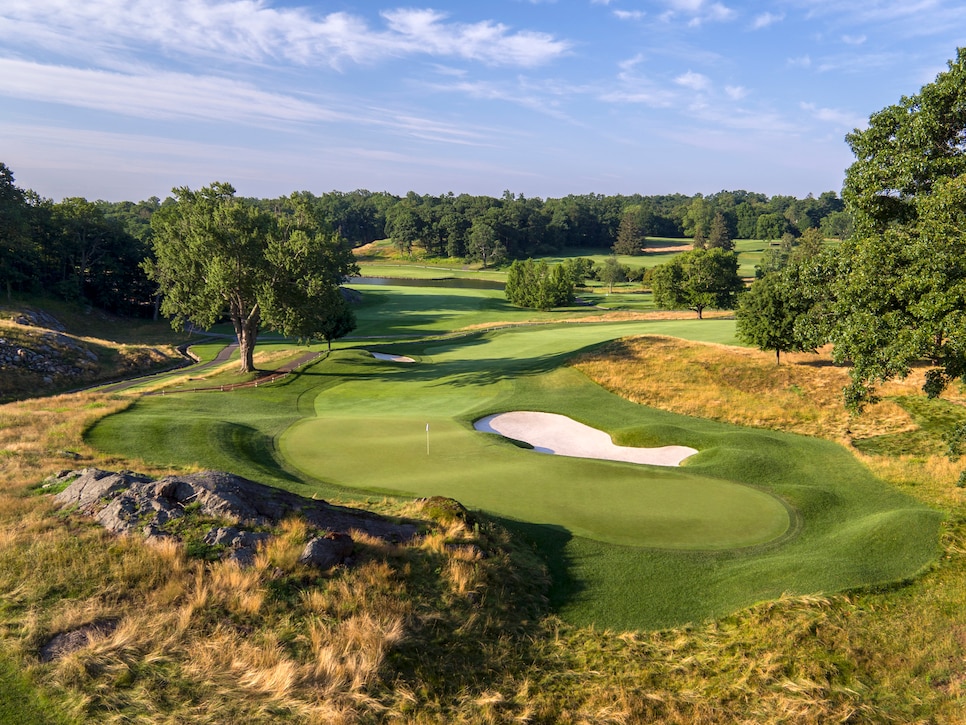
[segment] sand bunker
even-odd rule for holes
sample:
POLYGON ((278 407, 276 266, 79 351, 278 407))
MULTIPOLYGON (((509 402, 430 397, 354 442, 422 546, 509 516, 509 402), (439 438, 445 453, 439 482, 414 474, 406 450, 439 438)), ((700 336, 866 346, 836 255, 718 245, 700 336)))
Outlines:
POLYGON ((377 359, 395 362, 410 363, 415 363, 414 359, 407 356, 396 355, 372 352, 372 356, 377 359))
POLYGON ((699 451, 683 446, 668 446, 657 448, 624 447, 615 445, 607 433, 585 425, 559 414, 518 411, 488 416, 477 421, 474 425, 475 429, 482 432, 495 433, 530 444, 539 452, 566 456, 609 460, 663 466, 678 466, 685 459, 699 451))

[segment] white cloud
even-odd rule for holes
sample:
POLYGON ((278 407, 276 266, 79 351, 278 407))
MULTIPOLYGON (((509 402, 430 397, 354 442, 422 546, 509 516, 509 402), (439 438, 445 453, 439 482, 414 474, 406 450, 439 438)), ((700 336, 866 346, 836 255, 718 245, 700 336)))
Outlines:
POLYGON ((748 95, 749 91, 745 88, 740 86, 733 86, 729 85, 725 87, 725 92, 729 98, 736 101, 744 99, 748 95))
POLYGON ((963 27, 966 22, 966 7, 958 0, 922 0, 906 2, 884 2, 880 0, 853 0, 847 3, 836 0, 789 0, 805 10, 810 18, 826 18, 834 27, 884 28, 900 37, 908 38, 949 33, 951 29, 963 27))
POLYGON ((812 103, 807 103, 803 102, 799 106, 815 119, 822 122, 832 124, 847 129, 851 129, 863 127, 867 124, 868 119, 847 111, 827 108, 821 108, 812 103))
POLYGON ((699 12, 704 4, 704 0, 668 0, 668 5, 675 10, 695 14, 699 12))
POLYGON ((478 61, 491 65, 533 66, 547 63, 569 52, 570 44, 546 33, 525 30, 514 31, 502 24, 487 20, 474 23, 451 22, 446 14, 433 10, 399 9, 382 12, 383 28, 373 28, 364 17, 343 11, 320 16, 308 7, 277 7, 251 0, 72 0, 7 0, 0 12, 0 33, 25 45, 37 45, 62 54, 112 56, 142 52, 146 46, 156 48, 174 59, 190 56, 255 63, 292 62, 305 65, 324 64, 339 67, 347 62, 363 64, 398 56, 424 54, 478 61))
POLYGON ((710 79, 703 75, 689 70, 685 73, 675 78, 675 83, 698 92, 709 90, 711 84, 710 79))
POLYGON ((755 17, 751 26, 753 30, 759 30, 780 22, 785 18, 784 14, 776 14, 769 12, 765 12, 755 17))
MULTIPOLYGON (((323 123, 342 123, 380 127, 406 136, 462 145, 482 143, 482 134, 457 125, 389 110, 367 108, 362 112, 349 113, 289 95, 262 91, 246 83, 213 77, 202 77, 170 72, 123 74, 109 71, 85 70, 0 58, 0 94, 21 99, 66 105, 155 120, 199 120, 226 125, 245 125, 279 130, 282 124, 289 124, 292 131, 323 123)), ((332 102, 331 106, 346 107, 344 102, 332 102)))
POLYGON ((842 36, 842 41, 849 45, 861 45, 865 43, 867 39, 867 35, 861 35, 855 36, 846 34, 842 36))
POLYGON ((556 40, 548 34, 525 31, 511 34, 506 26, 488 21, 471 24, 454 24, 445 22, 445 14, 430 10, 401 9, 382 13, 392 32, 389 40, 394 42, 397 51, 404 51, 409 54, 426 53, 433 55, 452 56, 481 61, 488 64, 534 66, 560 56, 569 50, 569 43, 556 40))
POLYGON ((645 76, 636 72, 637 67, 644 62, 644 54, 639 54, 618 63, 619 72, 617 76, 618 86, 598 92, 597 98, 603 102, 614 104, 641 104, 653 107, 668 107, 674 104, 675 98, 674 93, 661 87, 645 76))
POLYGON ((347 115, 292 96, 262 91, 247 83, 208 76, 194 76, 173 72, 158 72, 146 74, 124 74, 111 71, 76 69, 0 57, 0 93, 22 99, 64 104, 152 119, 194 118, 215 121, 227 119, 255 125, 273 124, 279 122, 307 122, 349 119, 347 115))
POLYGON ((727 7, 720 3, 713 3, 708 9, 706 13, 706 19, 718 22, 723 22, 731 20, 737 15, 732 9, 727 7))
POLYGON ((796 68, 807 68, 811 67, 812 63, 810 56, 806 54, 806 55, 795 58, 791 58, 787 59, 787 65, 796 68))
POLYGON ((709 3, 705 0, 664 0, 669 9, 660 15, 660 19, 669 23, 679 16, 685 16, 688 27, 697 27, 706 22, 724 22, 732 20, 736 17, 735 11, 720 2, 713 2, 709 3))
POLYGON ((614 10, 612 14, 620 20, 631 21, 638 21, 646 17, 646 12, 638 10, 632 11, 614 10))

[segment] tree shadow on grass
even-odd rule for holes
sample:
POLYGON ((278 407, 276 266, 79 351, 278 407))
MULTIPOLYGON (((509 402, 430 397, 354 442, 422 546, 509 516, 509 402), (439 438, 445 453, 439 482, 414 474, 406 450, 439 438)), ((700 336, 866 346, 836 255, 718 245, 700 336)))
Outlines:
POLYGON ((551 581, 548 597, 551 608, 556 611, 580 597, 584 589, 584 584, 572 576, 573 563, 566 547, 573 537, 570 531, 559 525, 532 523, 503 517, 487 514, 516 536, 534 549, 546 565, 551 581))
POLYGON ((271 437, 254 427, 232 422, 218 422, 212 426, 209 432, 209 439, 219 452, 231 458, 234 462, 233 470, 257 481, 265 483, 271 482, 302 483, 304 482, 283 469, 276 456, 275 446, 271 437))
POLYGON ((519 360, 509 360, 505 358, 481 358, 430 363, 396 363, 374 360, 371 365, 357 361, 352 364, 364 369, 345 371, 334 367, 326 369, 315 367, 294 373, 284 382, 274 383, 278 387, 295 387, 300 384, 317 384, 327 380, 337 381, 354 381, 371 380, 376 382, 407 381, 442 386, 469 387, 477 386, 482 387, 518 377, 547 373, 562 366, 576 353, 570 351, 519 360))

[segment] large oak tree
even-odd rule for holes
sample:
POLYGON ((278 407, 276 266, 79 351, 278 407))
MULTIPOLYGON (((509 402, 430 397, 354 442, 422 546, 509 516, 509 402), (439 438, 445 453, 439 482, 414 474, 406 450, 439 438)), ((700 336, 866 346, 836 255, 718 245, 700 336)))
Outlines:
POLYGON ((947 70, 916 94, 871 115, 868 129, 855 131, 847 137, 857 159, 848 170, 843 195, 855 223, 855 235, 842 246, 839 271, 833 284, 837 320, 832 337, 837 361, 852 363, 850 384, 846 391, 846 401, 853 410, 876 399, 875 384, 896 377, 903 377, 921 360, 931 365, 925 391, 935 396, 951 381, 966 374, 966 49, 960 49, 947 70))
POLYGON ((174 202, 163 205, 152 217, 154 259, 145 263, 146 271, 163 293, 162 312, 170 317, 176 329, 190 323, 206 329, 225 316, 232 322, 240 347, 242 372, 254 371, 253 352, 260 329, 267 328, 303 339, 325 336, 339 285, 351 274, 358 272, 351 252, 338 235, 326 229, 299 193, 279 201, 272 213, 235 196, 235 189, 228 183, 216 182, 197 191, 184 187, 174 189, 174 202))

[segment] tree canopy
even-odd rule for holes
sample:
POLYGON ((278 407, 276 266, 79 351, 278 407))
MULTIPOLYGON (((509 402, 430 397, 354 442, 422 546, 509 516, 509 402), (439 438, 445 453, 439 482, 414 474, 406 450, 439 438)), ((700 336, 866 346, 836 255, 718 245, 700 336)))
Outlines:
POLYGON ((827 292, 824 272, 829 266, 829 254, 822 249, 821 243, 813 237, 789 253, 781 266, 771 269, 758 277, 741 297, 736 313, 736 332, 739 339, 762 350, 773 350, 776 354, 776 363, 780 364, 782 352, 813 352, 825 342, 827 330, 824 317, 827 292))
POLYGON ((652 282, 655 302, 657 306, 668 309, 692 309, 700 320, 705 308, 731 309, 735 306, 739 293, 744 290, 744 284, 738 273, 738 257, 734 252, 716 249, 697 249, 677 255, 669 262, 654 268, 652 275, 652 282))
POLYGON ((174 189, 175 203, 161 207, 151 218, 155 259, 144 263, 149 277, 158 284, 163 296, 161 308, 176 328, 190 323, 207 329, 225 315, 232 321, 240 347, 242 372, 254 371, 253 351, 262 326, 304 339, 324 336, 331 306, 336 303, 333 294, 348 275, 357 271, 350 249, 312 214, 304 198, 296 194, 281 201, 275 214, 236 197, 232 185, 218 182, 197 191, 184 187, 174 189))
POLYGON ((576 266, 561 264, 550 266, 545 261, 535 262, 532 258, 525 261, 515 260, 508 269, 505 290, 507 301, 519 306, 542 310, 548 310, 573 303, 574 299, 576 266))
POLYGON ((847 403, 855 410, 876 399, 875 384, 896 377, 904 377, 919 360, 933 365, 927 376, 926 392, 937 396, 950 381, 966 374, 966 49, 960 49, 948 69, 919 92, 872 115, 867 130, 857 130, 847 137, 857 159, 847 171, 843 196, 854 219, 855 233, 842 247, 838 273, 832 286, 837 321, 832 334, 837 362, 851 362, 851 383, 846 392, 847 403))

